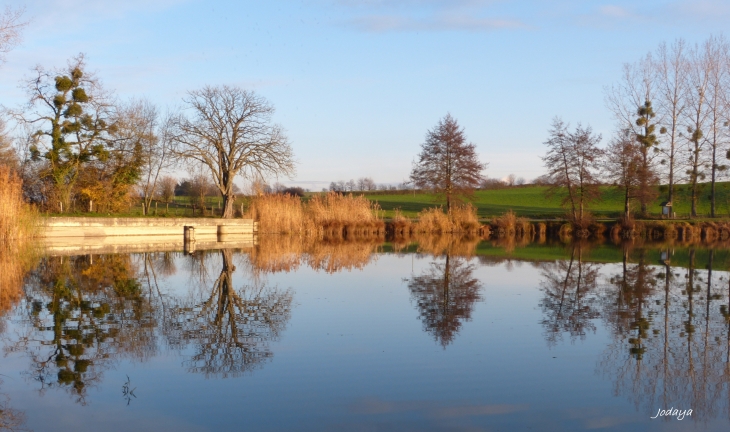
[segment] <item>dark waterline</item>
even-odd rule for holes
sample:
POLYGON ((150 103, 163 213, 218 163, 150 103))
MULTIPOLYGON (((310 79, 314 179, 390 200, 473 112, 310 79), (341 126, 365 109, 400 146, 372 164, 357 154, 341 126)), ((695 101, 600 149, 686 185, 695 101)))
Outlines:
POLYGON ((197 251, 192 257, 177 253, 64 256, 45 257, 26 275, 21 298, 2 307, 1 428, 44 430, 631 430, 727 430, 730 425, 730 396, 729 251, 684 247, 651 248, 602 245, 521 245, 436 239, 416 245, 345 243, 300 245, 285 239, 268 239, 253 250, 197 251), (651 419, 661 409, 694 410, 682 420, 669 416, 651 419))

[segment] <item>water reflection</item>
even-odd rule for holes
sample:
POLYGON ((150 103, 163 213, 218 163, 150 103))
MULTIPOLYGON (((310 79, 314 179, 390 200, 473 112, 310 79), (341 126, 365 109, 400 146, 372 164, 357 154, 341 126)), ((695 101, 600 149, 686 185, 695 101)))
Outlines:
MULTIPOLYGON (((128 360, 141 363, 155 357, 173 359, 164 373, 197 374, 210 378, 231 378, 254 371, 270 362, 293 313, 293 291, 270 282, 278 272, 295 272, 305 266, 315 270, 293 284, 301 284, 302 319, 296 322, 298 335, 307 333, 322 311, 342 316, 344 327, 357 320, 363 304, 374 304, 393 291, 399 292, 388 306, 408 317, 416 310, 420 320, 400 327, 398 336, 419 354, 434 350, 430 337, 446 350, 452 365, 438 364, 443 355, 428 358, 423 367, 449 369, 477 364, 460 356, 459 342, 471 341, 465 325, 489 339, 492 328, 477 308, 498 308, 503 298, 487 294, 489 289, 501 289, 500 281, 520 279, 523 297, 512 297, 510 305, 530 304, 516 317, 537 329, 537 342, 526 348, 536 352, 561 345, 580 353, 591 352, 589 375, 596 364, 596 382, 602 377, 612 386, 613 394, 631 402, 637 410, 653 416, 658 408, 694 409, 692 420, 730 418, 730 283, 727 271, 730 259, 728 251, 664 244, 658 250, 633 242, 617 246, 585 243, 525 245, 504 239, 481 243, 474 237, 428 236, 390 245, 377 241, 310 240, 273 236, 260 238, 254 249, 199 251, 190 256, 175 252, 45 258, 26 278, 24 288, 8 305, 9 330, 3 334, 6 353, 23 356, 26 381, 43 394, 51 388, 81 404, 89 403, 89 389, 100 385, 106 372, 128 360), (336 284, 382 271, 377 277, 392 278, 394 289, 377 287, 367 293, 329 287, 330 300, 321 299, 327 291, 316 283, 336 284), (410 258, 405 269, 396 268, 405 261, 398 257, 377 259, 388 247, 397 252, 416 252, 426 265, 414 273, 410 258), (410 304, 402 296, 406 293, 400 282, 405 275, 410 304), (341 271, 357 271, 355 275, 328 276, 341 271), (504 276, 487 285, 484 281, 492 275, 504 276), (524 262, 534 267, 511 271, 524 262), (362 305, 349 301, 354 298, 364 299, 362 305), (491 303, 478 305, 487 296, 491 303)), ((475 417, 532 410, 545 401, 515 394, 502 401, 502 390, 481 401, 483 388, 461 401, 396 397, 374 390, 370 397, 348 387, 352 412, 361 416, 400 413, 423 417, 475 417)), ((337 342, 326 332, 333 353, 347 360, 362 356, 362 362, 350 361, 361 368, 389 355, 382 347, 393 332, 393 325, 380 334, 373 330, 377 344, 342 330, 337 342)), ((501 357, 473 344, 468 347, 490 366, 481 372, 467 369, 462 373, 499 387, 484 371, 511 370, 501 357)), ((23 428, 23 413, 0 393, 0 428, 23 428)), ((120 370, 122 381, 110 383, 116 393, 121 385, 125 404, 135 399, 134 388, 144 382, 136 373, 122 385, 125 370, 120 370)), ((348 361, 338 358, 310 360, 345 369, 348 361)), ((420 389, 437 384, 421 373, 412 384, 420 389)), ((313 366, 314 381, 348 373, 327 370, 321 374, 313 366)), ((536 362, 530 365, 549 375, 553 366, 536 362)), ((582 382, 566 400, 580 398, 582 382)), ((322 346, 315 336, 308 357, 322 346)), ((393 358, 411 367, 406 353, 393 358)), ((296 355, 297 344, 289 344, 287 355, 296 355)), ((333 395, 346 393, 331 382, 333 395)), ((504 321, 516 318, 511 310, 503 314, 504 321)), ((387 369, 359 372, 387 375, 387 369)), ((270 384, 247 380, 252 387, 270 384)), ((509 379, 520 388, 519 375, 509 379)))
POLYGON ((444 262, 431 262, 429 269, 420 275, 412 277, 408 282, 411 297, 415 302, 425 331, 433 336, 444 348, 454 340, 463 322, 469 320, 475 303, 481 299, 480 291, 482 287, 480 281, 472 275, 476 267, 463 257, 453 257, 447 253, 444 262))
POLYGON ((85 405, 88 388, 102 380, 103 372, 121 357, 147 359, 156 353, 155 320, 154 311, 142 292, 142 287, 135 277, 135 269, 129 255, 100 256, 55 257, 44 259, 31 274, 25 288, 25 298, 19 318, 21 333, 5 348, 10 352, 23 352, 31 360, 27 376, 39 384, 41 394, 50 388, 62 388, 71 393, 77 402, 85 405))
POLYGON ((728 323, 727 304, 730 300, 726 281, 719 285, 713 273, 715 250, 707 251, 706 271, 697 269, 697 251, 691 248, 688 253, 688 268, 672 268, 668 260, 662 260, 663 267, 649 266, 645 260, 643 251, 637 251, 638 263, 623 266, 628 283, 621 282, 625 276, 614 277, 611 289, 614 299, 607 302, 606 316, 612 321, 613 339, 599 363, 599 369, 614 382, 614 394, 627 396, 636 406, 647 410, 671 406, 692 408, 698 417, 707 419, 723 415, 730 418, 729 392, 730 376, 730 328, 728 323))
POLYGON ((596 292, 599 269, 598 264, 584 261, 584 256, 586 246, 581 243, 575 243, 569 246, 569 259, 543 264, 541 274, 542 278, 541 287, 544 296, 540 303, 544 316, 542 323, 546 332, 546 340, 550 346, 558 342, 564 334, 568 334, 571 339, 584 338, 588 332, 595 332, 596 326, 593 320, 599 316, 596 301, 596 292))
MULTIPOLYGON (((0 431, 17 431, 26 430, 24 427, 26 420, 25 412, 12 407, 11 403, 11 399, 9 395, 0 392, 0 431)), ((0 380, 0 388, 2 385, 4 381, 0 380)))
MULTIPOLYGON (((207 377, 218 376, 223 378, 235 376, 258 367, 273 356, 268 342, 276 341, 285 327, 290 315, 292 295, 290 290, 282 291, 257 279, 252 279, 251 284, 235 289, 233 282, 233 274, 236 269, 231 250, 225 249, 219 252, 221 263, 220 275, 213 281, 208 290, 201 290, 195 295, 169 302, 166 306, 164 333, 170 345, 181 350, 191 347, 194 354, 185 356, 184 364, 188 371, 203 374, 207 377)), ((200 268, 206 268, 205 264, 199 263, 200 268)))
POLYGON ((253 271, 270 273, 295 271, 302 265, 329 273, 334 273, 344 270, 362 269, 376 257, 375 253, 379 251, 382 245, 382 239, 360 238, 349 240, 338 238, 332 238, 318 239, 310 237, 288 236, 263 236, 258 239, 258 243, 250 254, 250 259, 253 271))

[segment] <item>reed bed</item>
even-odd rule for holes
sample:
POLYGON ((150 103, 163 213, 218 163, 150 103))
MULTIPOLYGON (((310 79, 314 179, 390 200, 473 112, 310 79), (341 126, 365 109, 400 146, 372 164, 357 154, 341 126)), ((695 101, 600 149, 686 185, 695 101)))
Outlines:
POLYGON ((13 171, 6 167, 0 165, 0 243, 5 246, 22 242, 31 237, 36 233, 38 219, 35 211, 24 201, 22 193, 22 181, 13 171))
POLYGON ((417 233, 445 234, 448 233, 478 233, 481 226, 478 220, 476 208, 470 204, 453 207, 448 214, 443 212, 442 207, 425 209, 418 214, 418 220, 411 228, 412 232, 417 233))
POLYGON ((515 213, 511 210, 501 216, 497 217, 492 220, 491 227, 498 238, 505 237, 517 237, 521 238, 525 237, 532 238, 535 234, 535 226, 527 219, 523 217, 517 217, 515 213))
POLYGON ((24 202, 22 194, 22 181, 13 171, 6 167, 0 165, 0 315, 10 309, 22 296, 22 285, 24 276, 31 267, 34 257, 32 238, 36 233, 38 221, 37 214, 31 206, 24 202))
POLYGON ((369 236, 384 232, 384 223, 380 215, 380 210, 378 206, 362 196, 344 195, 330 193, 323 196, 316 196, 306 202, 302 201, 300 197, 288 195, 265 195, 254 198, 249 209, 249 217, 259 222, 259 233, 273 233, 315 235, 320 236, 327 235, 336 237, 369 236))

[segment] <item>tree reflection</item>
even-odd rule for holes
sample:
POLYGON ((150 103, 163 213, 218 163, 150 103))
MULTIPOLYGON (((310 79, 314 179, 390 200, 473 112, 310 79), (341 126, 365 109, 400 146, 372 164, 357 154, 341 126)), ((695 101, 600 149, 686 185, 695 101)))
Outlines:
POLYGON ((273 356, 268 343, 277 340, 289 320, 292 296, 290 291, 281 292, 276 288, 257 281, 236 290, 233 285, 233 274, 236 268, 233 264, 231 250, 225 249, 220 251, 222 266, 219 277, 213 282, 211 290, 202 290, 197 294, 168 306, 168 320, 165 324, 164 331, 170 344, 180 349, 192 347, 194 353, 183 362, 190 372, 203 373, 206 377, 215 376, 226 377, 235 376, 258 367, 273 356))
POLYGON ((585 337, 587 332, 595 332, 596 326, 593 320, 601 315, 596 307, 598 264, 586 262, 583 256, 586 246, 581 243, 575 243, 570 246, 570 259, 543 264, 541 274, 543 279, 541 283, 541 289, 545 295, 539 304, 545 314, 542 323, 546 331, 546 339, 549 345, 554 345, 566 332, 572 339, 585 337))
POLYGON ((726 285, 716 286, 713 271, 715 252, 711 250, 703 252, 707 260, 707 271, 697 270, 697 251, 691 248, 687 253, 687 268, 671 268, 668 258, 656 263, 664 266, 651 265, 646 258, 646 251, 640 250, 633 254, 637 263, 624 264, 622 274, 613 276, 607 286, 604 307, 606 318, 612 328, 613 340, 604 353, 599 364, 601 371, 613 380, 615 395, 625 395, 638 407, 652 413, 659 407, 681 407, 693 410, 695 418, 715 418, 723 411, 730 418, 728 386, 730 382, 730 329, 727 318, 727 305, 720 303, 730 292, 722 294, 726 285))
POLYGON ((412 298, 415 300, 425 331, 431 334, 444 348, 453 341, 459 330, 463 321, 470 319, 474 303, 481 300, 481 285, 479 280, 473 276, 474 266, 463 257, 453 257, 447 254, 444 263, 433 262, 427 271, 419 276, 414 276, 409 280, 408 285, 412 298))
MULTIPOLYGON (((6 394, 0 393, 0 431, 19 431, 28 430, 23 428, 26 418, 25 414, 23 411, 13 408, 10 404, 10 397, 6 394)), ((2 380, 0 380, 0 385, 2 385, 2 380)))
POLYGON ((112 366, 116 360, 125 357, 144 359, 153 355, 156 349, 154 313, 144 296, 130 257, 126 255, 53 257, 44 259, 30 275, 26 284, 26 296, 19 317, 23 331, 5 347, 12 352, 24 352, 31 360, 28 375, 40 384, 41 394, 49 388, 64 388, 74 395, 78 403, 86 404, 87 389, 100 381, 104 370, 112 366))

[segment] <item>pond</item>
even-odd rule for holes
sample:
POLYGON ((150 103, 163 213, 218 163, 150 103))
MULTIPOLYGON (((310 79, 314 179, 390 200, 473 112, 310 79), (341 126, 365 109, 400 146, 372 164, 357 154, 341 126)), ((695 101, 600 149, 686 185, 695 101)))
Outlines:
POLYGON ((18 294, 1 297, 0 342, 3 355, 0 376, 0 429, 97 431, 340 430, 356 431, 521 430, 720 431, 730 428, 730 250, 689 245, 595 244, 519 244, 444 237, 420 239, 417 243, 306 241, 276 236, 260 238, 252 248, 89 255, 50 252, 35 261, 18 283, 18 294))

